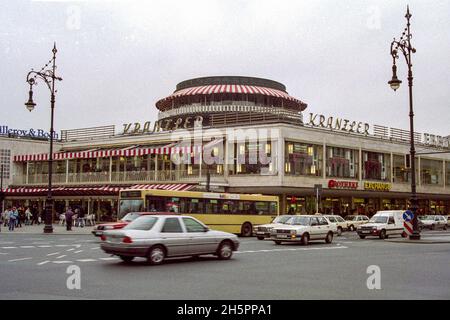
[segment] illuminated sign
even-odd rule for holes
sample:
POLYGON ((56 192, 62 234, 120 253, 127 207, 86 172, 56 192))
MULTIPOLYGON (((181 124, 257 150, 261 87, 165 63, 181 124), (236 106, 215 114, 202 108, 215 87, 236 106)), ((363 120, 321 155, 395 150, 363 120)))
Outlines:
POLYGON ((333 180, 329 180, 328 183, 328 188, 333 189, 357 189, 358 187, 358 182, 356 181, 343 181, 333 180))
POLYGON ((375 182, 364 182, 364 188, 365 190, 378 191, 389 191, 391 188, 391 184, 387 183, 375 182))
POLYGON ((341 131, 357 133, 367 135, 369 135, 369 129, 370 127, 368 123, 359 122, 335 117, 328 117, 328 118, 323 115, 315 114, 310 112, 310 118, 308 124, 314 127, 326 128, 335 131, 341 131))

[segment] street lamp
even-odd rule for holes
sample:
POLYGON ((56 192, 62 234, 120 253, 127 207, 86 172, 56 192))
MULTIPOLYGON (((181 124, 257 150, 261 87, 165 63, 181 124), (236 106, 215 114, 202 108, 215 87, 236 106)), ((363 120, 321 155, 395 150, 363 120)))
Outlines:
POLYGON ((30 85, 29 98, 25 105, 27 109, 31 112, 36 105, 33 100, 33 85, 37 85, 37 78, 42 79, 47 85, 51 93, 51 115, 50 138, 50 146, 48 162, 48 187, 45 211, 45 222, 44 233, 53 233, 52 220, 53 203, 52 194, 52 181, 53 147, 54 127, 53 129, 54 116, 55 94, 55 81, 57 80, 61 81, 63 79, 55 75, 56 67, 55 63, 57 50, 55 42, 52 50, 53 56, 51 60, 39 71, 35 71, 32 69, 27 75, 26 82, 30 85), (49 67, 50 63, 52 67, 49 67))
POLYGON ((392 78, 388 83, 395 92, 400 87, 401 81, 397 77, 396 70, 397 72, 396 61, 399 57, 398 52, 401 51, 407 64, 408 70, 409 101, 410 133, 410 151, 411 183, 411 209, 414 215, 413 222, 413 234, 408 237, 412 240, 420 240, 420 232, 418 226, 417 213, 416 215, 417 207, 415 159, 414 132, 414 127, 413 116, 414 118, 413 107, 412 88, 413 84, 412 65, 411 59, 412 53, 417 52, 411 45, 410 21, 411 15, 409 10, 409 6, 407 6, 407 11, 405 17, 407 20, 407 25, 398 41, 394 38, 391 44, 390 52, 393 59, 393 64, 392 68, 393 74, 392 78))

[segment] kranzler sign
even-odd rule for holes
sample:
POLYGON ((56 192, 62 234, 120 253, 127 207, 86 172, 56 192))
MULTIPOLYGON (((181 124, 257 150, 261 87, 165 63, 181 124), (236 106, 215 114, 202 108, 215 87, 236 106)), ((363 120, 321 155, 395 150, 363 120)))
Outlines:
POLYGON ((335 131, 342 131, 362 134, 369 135, 369 131, 370 125, 366 123, 335 117, 329 116, 331 117, 326 117, 323 115, 311 113, 310 114, 309 122, 306 124, 316 127, 329 129, 335 131))
POLYGON ((164 119, 154 122, 152 127, 152 122, 148 121, 144 123, 134 122, 136 123, 129 123, 123 124, 123 134, 143 134, 154 133, 164 131, 173 131, 179 129, 187 129, 203 125, 203 116, 198 116, 196 117, 189 117, 173 119, 164 119))
POLYGON ((365 190, 376 191, 390 191, 391 187, 392 186, 388 183, 369 182, 365 182, 364 184, 364 188, 365 190))

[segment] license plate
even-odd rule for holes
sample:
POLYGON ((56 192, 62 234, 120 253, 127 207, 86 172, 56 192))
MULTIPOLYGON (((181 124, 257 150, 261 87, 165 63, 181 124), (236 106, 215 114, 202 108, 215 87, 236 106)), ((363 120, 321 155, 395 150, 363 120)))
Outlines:
POLYGON ((367 234, 371 233, 372 232, 368 230, 365 230, 360 233, 367 234))
POLYGON ((277 238, 288 238, 288 235, 280 234, 279 235, 278 233, 277 238))
POLYGON ((262 232, 256 232, 257 235, 263 235, 266 233, 262 232))

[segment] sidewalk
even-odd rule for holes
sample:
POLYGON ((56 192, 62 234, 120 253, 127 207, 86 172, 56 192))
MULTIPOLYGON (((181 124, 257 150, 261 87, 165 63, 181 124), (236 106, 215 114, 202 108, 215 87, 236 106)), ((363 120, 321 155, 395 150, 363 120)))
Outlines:
MULTIPOLYGON (((5 228, 2 224, 0 235, 3 234, 44 234, 43 230, 45 225, 42 223, 39 225, 26 225, 28 226, 23 225, 22 228, 15 228, 14 231, 9 231, 7 225, 5 228)), ((89 234, 92 235, 91 231, 93 230, 93 226, 86 226, 82 228, 80 227, 72 227, 72 231, 66 231, 66 227, 62 225, 58 224, 53 224, 53 234, 62 235, 60 234, 69 235, 85 235, 89 234)))
POLYGON ((421 233, 421 239, 419 240, 410 240, 407 238, 399 238, 385 239, 384 241, 390 242, 412 244, 450 244, 450 235, 449 233, 437 234, 431 234, 421 233))

